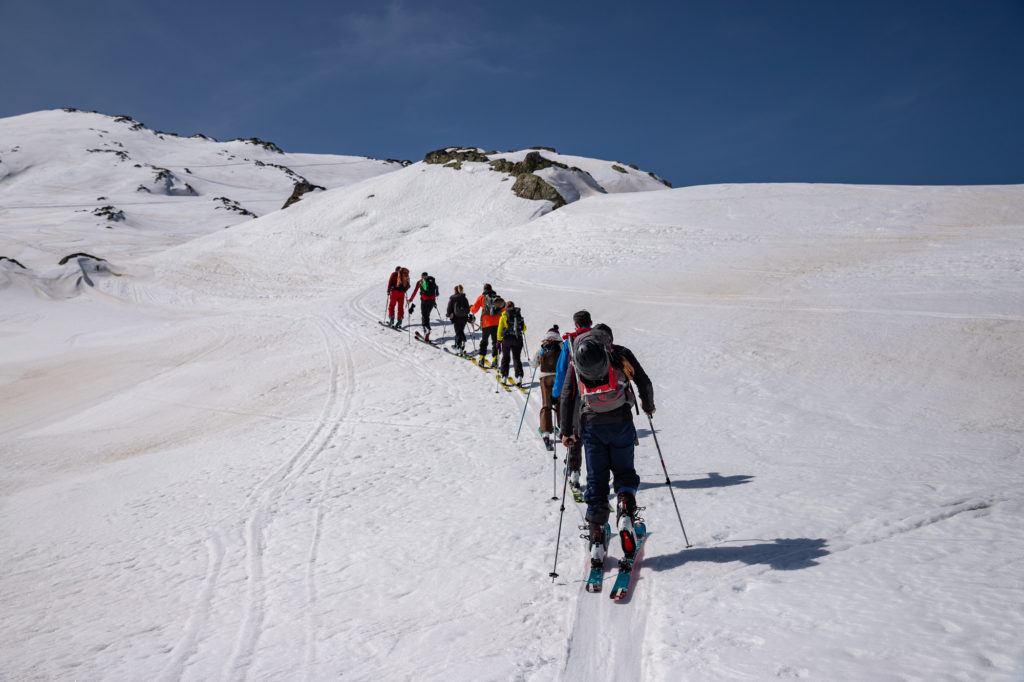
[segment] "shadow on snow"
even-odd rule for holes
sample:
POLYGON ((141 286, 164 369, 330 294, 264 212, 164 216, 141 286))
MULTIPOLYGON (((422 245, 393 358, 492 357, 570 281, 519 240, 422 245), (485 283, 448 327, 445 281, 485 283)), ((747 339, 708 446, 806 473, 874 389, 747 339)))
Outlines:
POLYGON ((656 571, 670 570, 692 562, 702 562, 725 563, 740 562, 750 565, 764 564, 775 570, 797 570, 819 565, 817 560, 831 553, 826 548, 827 540, 806 538, 777 538, 772 541, 759 544, 736 547, 713 547, 690 549, 685 549, 673 554, 651 557, 645 560, 645 566, 656 571))
MULTIPOLYGON (((748 483, 755 477, 746 475, 723 476, 716 472, 709 472, 706 478, 689 480, 676 481, 672 481, 672 487, 679 489, 698 489, 733 486, 748 483)), ((662 487, 665 485, 664 481, 657 482, 641 482, 639 490, 662 487)))

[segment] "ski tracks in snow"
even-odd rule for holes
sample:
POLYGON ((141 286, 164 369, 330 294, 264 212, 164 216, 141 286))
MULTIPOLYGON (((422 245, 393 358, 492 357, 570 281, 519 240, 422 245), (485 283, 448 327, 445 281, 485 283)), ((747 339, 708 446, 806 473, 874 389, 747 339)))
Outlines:
MULTIPOLYGON (((267 613, 267 599, 264 569, 265 559, 270 543, 275 503, 292 489, 335 442, 355 392, 354 362, 339 328, 325 319, 317 319, 317 325, 322 336, 329 367, 326 395, 321 413, 309 435, 284 463, 261 483, 248 497, 249 511, 244 530, 244 536, 248 569, 245 611, 232 653, 225 666, 222 677, 226 679, 245 679, 253 663, 262 634, 267 613), (344 373, 338 357, 339 349, 344 358, 344 373)), ((303 617, 306 643, 305 647, 306 671, 311 670, 316 658, 316 626, 314 605, 316 600, 316 560, 323 516, 324 503, 332 469, 328 467, 320 467, 321 484, 314 505, 308 549, 305 559, 303 617)))
MULTIPOLYGON (((593 594, 585 592, 585 581, 588 564, 570 569, 580 578, 576 614, 571 628, 562 680, 582 682, 633 680, 647 679, 644 669, 645 651, 645 633, 651 600, 652 582, 645 579, 642 557, 636 568, 637 572, 629 599, 619 604, 608 597, 617 571, 613 568, 609 571, 607 567, 616 565, 610 556, 606 561, 604 588, 601 593, 593 594)), ((642 551, 646 554, 650 540, 647 540, 642 551)), ((580 555, 571 559, 579 563, 580 555)))
MULTIPOLYGON (((342 330, 328 320, 319 316, 314 320, 321 336, 327 372, 322 407, 308 434, 294 450, 248 494, 234 528, 222 526, 212 531, 204 544, 207 554, 206 573, 182 633, 158 679, 175 681, 189 676, 188 668, 203 647, 216 646, 217 625, 209 623, 214 617, 229 618, 218 610, 225 608, 241 608, 233 643, 219 678, 246 680, 260 661, 257 655, 270 620, 287 620, 289 625, 299 624, 305 640, 303 658, 306 672, 315 669, 317 630, 315 603, 317 599, 316 567, 325 503, 335 465, 321 462, 338 440, 356 391, 355 366, 342 330), (311 506, 312 519, 282 530, 308 535, 299 571, 286 572, 285 580, 301 576, 296 585, 282 591, 290 598, 285 615, 275 612, 269 599, 280 589, 277 585, 268 587, 268 561, 296 562, 296 554, 287 543, 275 547, 275 522, 280 521, 280 511, 311 506), (299 485, 317 487, 304 505, 283 503, 306 493, 293 490, 299 485), (244 580, 239 584, 226 570, 238 564, 244 569, 244 580)), ((287 323, 297 327, 309 318, 289 319, 287 323)))

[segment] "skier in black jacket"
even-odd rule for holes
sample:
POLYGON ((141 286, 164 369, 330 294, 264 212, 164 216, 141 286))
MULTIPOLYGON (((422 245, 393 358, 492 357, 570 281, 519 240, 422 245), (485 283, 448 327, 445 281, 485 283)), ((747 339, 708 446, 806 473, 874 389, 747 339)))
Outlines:
POLYGON ((454 294, 450 297, 447 308, 446 317, 451 320, 455 331, 455 344, 460 353, 465 353, 466 336, 464 331, 465 327, 471 316, 470 311, 470 305, 466 296, 462 285, 455 285, 454 294))
POLYGON ((632 559, 636 550, 636 537, 633 527, 638 520, 636 498, 639 479, 634 466, 634 447, 637 435, 632 421, 636 398, 629 384, 635 381, 642 411, 649 416, 655 413, 653 385, 633 353, 626 347, 613 345, 611 331, 606 325, 599 325, 571 340, 570 366, 560 393, 560 419, 563 444, 569 449, 578 439, 584 444, 587 467, 587 487, 585 495, 592 561, 596 567, 603 563, 604 532, 608 516, 609 475, 614 475, 614 487, 617 494, 617 527, 625 556, 632 559))

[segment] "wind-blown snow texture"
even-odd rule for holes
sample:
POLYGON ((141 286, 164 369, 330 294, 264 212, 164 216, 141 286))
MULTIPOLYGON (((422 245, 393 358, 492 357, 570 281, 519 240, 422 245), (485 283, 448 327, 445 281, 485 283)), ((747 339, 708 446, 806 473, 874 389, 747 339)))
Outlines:
POLYGON ((514 196, 510 181, 484 164, 402 166, 352 157, 280 154, 249 143, 167 138, 97 114, 46 112, 0 121, 0 257, 0 285, 0 634, 2 679, 186 679, 756 680, 791 677, 825 680, 1020 680, 1024 674, 1024 470, 1024 187, 877 187, 821 185, 728 185, 659 190, 640 172, 632 186, 607 162, 574 158, 600 188, 560 209, 514 196), (556 581, 551 583, 558 515, 552 459, 536 437, 538 396, 531 397, 521 440, 514 440, 525 396, 494 391, 494 380, 471 365, 381 327, 387 275, 399 264, 435 274, 446 297, 459 282, 473 295, 485 281, 524 309, 531 350, 551 323, 570 328, 572 311, 586 307, 634 351, 655 382, 658 437, 693 548, 685 546, 646 419, 638 421, 640 497, 652 533, 628 604, 584 592, 585 555, 576 530, 583 510, 568 503, 556 581), (154 171, 136 162, 167 169, 196 194, 136 190, 154 171), (327 188, 282 211, 293 180, 269 159, 327 188), (254 211, 259 219, 215 208, 220 195, 254 211), (126 213, 122 222, 91 215, 107 203, 126 213))

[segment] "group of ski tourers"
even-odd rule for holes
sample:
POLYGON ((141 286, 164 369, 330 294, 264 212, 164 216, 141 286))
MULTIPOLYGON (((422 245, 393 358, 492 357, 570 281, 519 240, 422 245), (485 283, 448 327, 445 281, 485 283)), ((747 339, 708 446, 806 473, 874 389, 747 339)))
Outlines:
MULTIPOLYGON (((531 360, 537 372, 542 396, 539 431, 548 451, 554 449, 556 435, 568 452, 566 478, 576 497, 581 490, 587 509, 584 521, 592 568, 587 590, 599 592, 606 550, 611 536, 609 493, 610 476, 616 493, 616 527, 623 553, 619 574, 629 571, 646 530, 635 499, 639 481, 634 465, 634 448, 638 441, 632 417, 641 410, 650 418, 655 411, 652 383, 630 348, 614 344, 612 330, 605 324, 594 325, 590 313, 583 309, 573 315, 574 331, 562 335, 557 324, 550 327, 531 360), (580 475, 584 451, 587 465, 586 490, 581 489, 580 475)), ((520 357, 526 327, 520 310, 497 295, 490 284, 484 284, 482 293, 471 305, 460 284, 449 299, 446 316, 454 326, 456 352, 473 359, 466 349, 465 327, 480 315, 480 344, 476 363, 485 368, 497 367, 499 348, 502 356, 500 381, 507 382, 511 358, 517 385, 522 385, 523 369, 520 357), (489 343, 492 350, 492 363, 485 362, 489 343)), ((404 303, 412 314, 416 294, 421 298, 423 337, 429 343, 430 318, 439 290, 433 277, 424 272, 406 302, 409 285, 408 268, 398 267, 388 283, 388 325, 402 328, 404 303)))
MULTIPOLYGON (((468 356, 465 331, 467 324, 475 325, 479 313, 480 340, 477 364, 484 368, 497 368, 499 352, 501 356, 500 378, 504 386, 512 385, 509 375, 510 364, 515 376, 514 385, 521 388, 524 373, 521 355, 524 345, 524 334, 527 329, 520 310, 511 300, 507 302, 493 290, 490 284, 484 284, 483 291, 471 305, 461 285, 456 285, 449 299, 446 314, 455 331, 455 347, 457 354, 468 356), (487 348, 491 347, 491 363, 486 362, 487 348)), ((406 301, 405 297, 410 289, 408 268, 399 266, 390 276, 388 284, 388 325, 398 328, 403 326, 406 302, 410 314, 414 313, 416 295, 420 296, 422 336, 418 331, 416 337, 430 343, 431 313, 435 308, 440 291, 434 277, 424 271, 406 301)))

